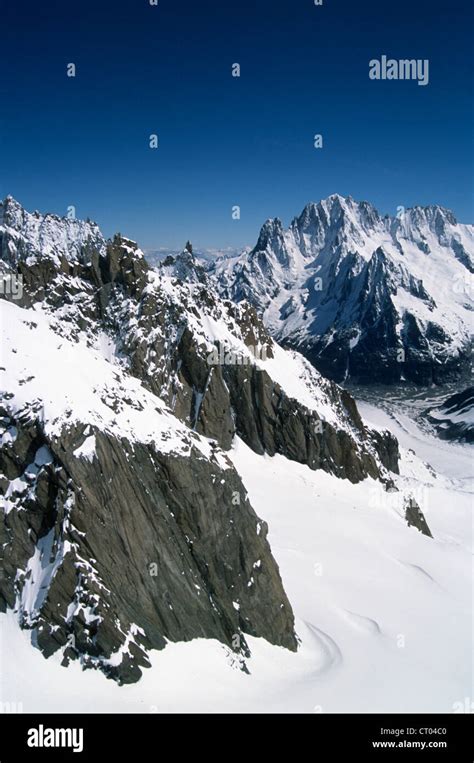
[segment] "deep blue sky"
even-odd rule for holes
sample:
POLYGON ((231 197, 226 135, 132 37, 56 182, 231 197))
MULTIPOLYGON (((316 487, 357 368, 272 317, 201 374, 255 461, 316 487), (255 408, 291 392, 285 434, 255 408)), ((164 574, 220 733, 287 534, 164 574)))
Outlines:
POLYGON ((0 195, 13 194, 26 208, 65 214, 68 205, 76 205, 77 216, 95 218, 107 236, 118 230, 138 240, 142 247, 181 246, 189 237, 197 247, 253 244, 266 217, 280 216, 286 224, 308 202, 336 192, 373 202, 383 212, 395 213, 398 205, 439 203, 452 209, 461 221, 473 222, 472 70, 470 0, 396 0, 325 0, 321 8, 311 0, 212 0, 159 0, 156 8, 148 0, 12 1, 2 3, 2 60, 0 132, 0 195), (415 82, 370 81, 367 62, 384 54, 394 58, 429 58, 431 83, 423 88, 415 82), (324 149, 313 149, 313 134, 323 133, 324 149), (159 134, 159 150, 149 149, 149 134, 159 134), (233 62, 241 63, 241 79, 230 76, 233 62), (66 64, 76 63, 76 79, 66 77, 66 64), (241 205, 241 221, 231 219, 231 206, 241 205))

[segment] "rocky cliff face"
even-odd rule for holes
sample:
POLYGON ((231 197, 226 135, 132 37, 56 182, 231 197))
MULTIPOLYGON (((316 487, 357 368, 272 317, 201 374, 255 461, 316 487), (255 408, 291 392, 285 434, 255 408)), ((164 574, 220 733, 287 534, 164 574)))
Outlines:
POLYGON ((67 244, 36 249, 37 232, 46 222, 24 226, 25 214, 18 212, 1 229, 4 273, 22 277, 23 295, 2 295, 2 386, 0 487, 4 494, 3 552, 0 606, 16 608, 23 627, 31 629, 33 642, 47 655, 62 649, 64 663, 78 658, 85 667, 97 667, 120 682, 135 681, 148 663, 148 651, 174 641, 199 637, 216 638, 245 657, 248 653, 245 634, 260 636, 291 649, 296 649, 293 616, 266 538, 266 529, 248 502, 243 484, 225 454, 238 435, 258 454, 278 454, 355 482, 369 475, 390 485, 390 472, 398 469, 398 444, 391 434, 370 431, 363 423, 351 396, 320 376, 298 353, 283 350, 270 336, 251 306, 222 300, 189 249, 152 271, 135 243, 121 236, 93 246, 80 224, 74 230, 73 243, 55 229, 54 240, 67 244))
POLYGON ((0 608, 16 607, 22 627, 32 630, 33 642, 48 656, 62 649, 63 665, 78 658, 84 667, 96 667, 121 683, 136 681, 148 663, 148 650, 164 648, 166 642, 204 637, 217 639, 241 655, 249 656, 244 634, 259 636, 290 649, 296 649, 292 612, 266 539, 267 528, 255 514, 246 497, 245 489, 234 469, 217 456, 205 458, 191 447, 188 455, 162 454, 151 443, 133 443, 82 424, 63 430, 57 438, 49 435, 30 409, 13 416, 4 408, 0 411, 3 435, 11 434, 0 452, 1 479, 7 494, 7 509, 1 531, 3 576, 0 582, 0 608), (83 447, 93 439, 93 451, 83 447))
POLYGON ((437 207, 401 209, 396 217, 382 217, 370 204, 335 195, 316 204, 309 204, 285 231, 279 219, 269 220, 264 224, 255 249, 238 257, 221 259, 211 269, 221 294, 238 302, 245 299, 255 306, 272 335, 283 344, 301 351, 324 375, 338 382, 349 380, 356 383, 393 383, 405 380, 421 384, 430 384, 462 378, 470 372, 472 337, 472 281, 474 270, 474 226, 459 224, 450 211, 437 207))
POLYGON ((427 411, 426 414, 428 420, 437 432, 441 439, 454 440, 467 443, 474 442, 474 387, 471 386, 460 392, 450 396, 440 405, 427 411))

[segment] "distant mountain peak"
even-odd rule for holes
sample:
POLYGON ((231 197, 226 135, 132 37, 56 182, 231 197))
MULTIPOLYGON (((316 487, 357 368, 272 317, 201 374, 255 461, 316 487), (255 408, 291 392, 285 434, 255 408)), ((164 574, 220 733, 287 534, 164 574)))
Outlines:
POLYGON ((398 215, 383 217, 371 203, 333 194, 326 199, 307 204, 286 230, 274 219, 266 220, 253 251, 229 262, 219 262, 212 268, 222 294, 237 301, 248 300, 256 307, 275 338, 301 351, 326 375, 339 382, 344 380, 389 382, 407 379, 425 384, 457 377, 467 372, 470 362, 473 297, 469 280, 474 272, 474 227, 458 223, 453 213, 439 205, 401 209, 398 215))

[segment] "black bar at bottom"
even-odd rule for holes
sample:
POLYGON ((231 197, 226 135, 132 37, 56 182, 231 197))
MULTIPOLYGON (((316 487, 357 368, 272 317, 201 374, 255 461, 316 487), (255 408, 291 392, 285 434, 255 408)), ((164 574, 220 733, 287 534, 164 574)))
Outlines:
POLYGON ((408 753, 422 761, 435 756, 437 760, 473 763, 474 755, 472 716, 467 714, 411 715, 195 715, 23 714, 0 714, 0 763, 17 763, 24 760, 84 760, 97 762, 103 760, 136 760, 185 755, 229 758, 268 753, 277 744, 283 753, 283 744, 292 757, 303 752, 324 763, 331 760, 331 755, 345 757, 354 755, 395 758, 408 753))

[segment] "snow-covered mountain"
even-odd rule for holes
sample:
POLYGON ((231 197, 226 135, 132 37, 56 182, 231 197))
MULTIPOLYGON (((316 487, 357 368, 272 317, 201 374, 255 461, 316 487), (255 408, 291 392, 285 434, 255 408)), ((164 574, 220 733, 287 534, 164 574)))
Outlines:
POLYGON ((279 219, 270 219, 263 225, 256 245, 251 252, 220 260, 211 267, 221 294, 236 301, 247 300, 254 305, 274 338, 285 345, 299 350, 327 377, 339 382, 350 380, 357 383, 391 383, 403 380, 426 384, 458 379, 470 372, 473 320, 474 226, 459 224, 451 212, 438 206, 400 210, 396 217, 382 217, 371 204, 334 195, 317 203, 309 203, 285 230, 279 219))
POLYGON ((88 220, 84 221, 75 218, 62 217, 52 214, 41 215, 38 211, 29 214, 13 197, 9 196, 0 204, 0 258, 2 263, 15 267, 23 263, 31 266, 37 261, 45 258, 58 266, 67 262, 88 262, 93 251, 103 255, 105 252, 105 240, 96 224, 88 220))
POLYGON ((267 526, 255 515, 240 475, 228 454, 238 438, 257 458, 278 455, 354 484, 371 477, 383 491, 394 490, 399 458, 397 440, 388 432, 365 426, 350 395, 325 379, 297 352, 282 349, 270 336, 249 304, 236 305, 219 297, 204 270, 188 249, 152 271, 135 243, 119 235, 106 243, 95 224, 27 213, 13 199, 7 198, 1 208, 0 237, 4 277, 22 278, 23 294, 5 293, 1 302, 1 410, 0 487, 4 498, 1 538, 3 574, 0 578, 0 610, 14 609, 21 627, 31 631, 32 641, 46 656, 59 652, 65 665, 76 659, 85 667, 96 667, 120 682, 135 682, 149 662, 149 650, 199 637, 218 639, 242 660, 249 655, 247 636, 259 637, 294 651, 297 646, 293 613, 266 538, 267 526))

